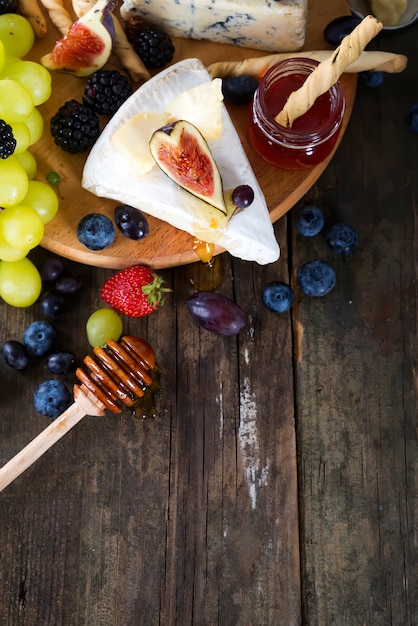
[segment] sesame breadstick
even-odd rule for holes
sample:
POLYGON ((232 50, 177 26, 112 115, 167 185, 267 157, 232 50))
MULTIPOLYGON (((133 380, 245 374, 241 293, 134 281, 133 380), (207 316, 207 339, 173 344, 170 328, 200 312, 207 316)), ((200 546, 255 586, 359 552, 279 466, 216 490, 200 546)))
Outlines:
MULTIPOLYGON (((306 57, 321 62, 329 58, 334 52, 334 50, 316 50, 310 51, 279 53, 257 57, 253 57, 236 61, 221 61, 212 63, 207 68, 212 78, 227 78, 245 75, 250 75, 258 79, 262 77, 269 68, 281 61, 291 58, 306 57)), ((395 73, 402 72, 405 68, 407 64, 407 58, 405 55, 381 51, 366 51, 361 54, 359 58, 345 68, 345 72, 350 73, 358 73, 364 71, 383 71, 389 73, 395 73)))
POLYGON ((382 30, 383 24, 374 17, 370 15, 365 17, 355 29, 344 38, 331 57, 320 63, 308 77, 300 88, 291 93, 283 108, 275 118, 276 122, 286 127, 291 127, 294 120, 308 111, 319 96, 329 90, 331 86, 335 84, 347 67, 359 57, 368 43, 382 30))
POLYGON ((73 22, 73 20, 69 12, 64 8, 62 0, 41 0, 42 4, 47 10, 52 23, 56 26, 64 37, 67 33, 69 28, 73 22))
POLYGON ((19 10, 22 15, 28 19, 32 26, 35 33, 36 37, 43 38, 47 33, 47 23, 45 18, 40 8, 37 0, 19 0, 18 5, 19 10))

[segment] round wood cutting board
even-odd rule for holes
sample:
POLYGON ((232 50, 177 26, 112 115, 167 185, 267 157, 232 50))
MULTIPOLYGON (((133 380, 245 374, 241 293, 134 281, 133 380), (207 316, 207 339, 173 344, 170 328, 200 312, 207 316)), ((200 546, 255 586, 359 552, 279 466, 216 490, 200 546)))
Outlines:
MULTIPOLYGON (((63 74, 52 72, 52 94, 48 102, 39 107, 46 123, 42 139, 31 148, 38 165, 37 179, 44 181, 47 174, 52 171, 58 172, 62 178, 58 188, 60 199, 60 207, 57 215, 46 227, 42 245, 45 249, 69 259, 89 265, 117 269, 138 263, 146 264, 156 269, 166 268, 185 264, 199 260, 193 248, 193 236, 148 215, 150 232, 143 240, 135 241, 126 238, 117 230, 115 242, 104 251, 90 251, 78 241, 76 231, 79 220, 88 213, 97 212, 107 215, 112 219, 116 202, 96 197, 83 189, 80 182, 86 155, 69 155, 56 146, 49 132, 49 123, 52 116, 65 101, 74 98, 81 100, 86 80, 63 74)), ((284 215, 311 187, 323 171, 332 156, 313 169, 296 172, 288 172, 277 169, 262 161, 250 146, 247 137, 247 123, 249 110, 247 106, 227 106, 245 150, 266 198, 273 223, 284 215)), ((198 57, 206 66, 215 61, 235 60, 268 54, 264 52, 194 40, 174 39, 175 53, 173 63, 188 57, 198 57)), ((323 38, 323 29, 333 18, 350 14, 347 3, 342 0, 327 2, 320 0, 309 0, 308 24, 304 51, 330 48, 323 38)), ((62 36, 48 19, 48 32, 45 38, 37 41, 29 57, 38 62, 42 55, 51 51, 56 41, 62 36)), ((355 98, 357 79, 354 74, 344 74, 341 80, 346 98, 346 112, 340 141, 347 126, 355 98)), ((222 252, 222 248, 215 248, 215 254, 222 252)), ((111 65, 117 67, 117 61, 112 59, 111 65)))

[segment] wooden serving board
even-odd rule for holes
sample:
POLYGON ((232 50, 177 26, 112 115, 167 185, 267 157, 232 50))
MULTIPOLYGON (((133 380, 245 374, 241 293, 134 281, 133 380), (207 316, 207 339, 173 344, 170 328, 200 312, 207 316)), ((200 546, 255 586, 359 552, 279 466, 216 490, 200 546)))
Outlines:
MULTIPOLYGON (((47 225, 42 243, 43 247, 66 258, 92 266, 118 269, 137 263, 144 263, 156 269, 171 267, 199 261, 193 247, 193 237, 149 215, 150 232, 142 241, 129 240, 117 231, 115 242, 104 251, 90 251, 78 242, 76 231, 78 222, 85 215, 92 212, 98 212, 108 215, 112 220, 116 202, 98 198, 83 189, 80 183, 86 155, 69 155, 56 146, 49 132, 49 123, 52 116, 65 101, 72 98, 81 100, 86 79, 53 72, 52 96, 40 109, 45 119, 45 130, 42 138, 31 150, 37 161, 38 169, 37 178, 44 181, 47 174, 52 171, 58 172, 62 179, 58 188, 60 195, 60 207, 57 216, 47 225)), ((310 188, 322 173, 332 156, 313 169, 296 172, 281 171, 263 162, 250 146, 247 138, 248 106, 229 106, 229 111, 239 134, 245 150, 265 195, 273 223, 285 214, 310 188)), ((206 66, 215 61, 236 60, 267 54, 263 52, 204 41, 174 39, 175 55, 173 63, 188 57, 198 57, 206 66)), ((323 37, 323 30, 332 19, 350 13, 347 3, 342 0, 326 3, 321 0, 309 0, 309 14, 305 50, 329 48, 323 37)), ((29 56, 37 62, 42 55, 50 51, 61 35, 49 21, 48 35, 36 43, 29 56)), ((347 105, 341 139, 349 120, 355 97, 357 81, 355 74, 346 74, 341 78, 347 105)), ((217 247, 215 253, 221 253, 222 249, 217 247)), ((117 65, 117 61, 112 59, 111 65, 117 65)))

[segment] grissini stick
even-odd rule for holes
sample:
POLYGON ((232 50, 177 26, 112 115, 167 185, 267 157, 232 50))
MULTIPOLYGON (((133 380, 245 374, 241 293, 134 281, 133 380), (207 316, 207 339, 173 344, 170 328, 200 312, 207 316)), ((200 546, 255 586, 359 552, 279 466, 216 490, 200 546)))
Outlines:
MULTIPOLYGON (((227 78, 245 75, 250 75, 258 79, 262 77, 269 68, 281 61, 291 58, 307 57, 322 62, 329 58, 334 54, 335 50, 316 50, 312 51, 281 53, 244 59, 239 61, 223 61, 211 63, 207 68, 212 78, 227 78)), ((344 72, 351 73, 358 73, 364 71, 383 71, 389 73, 398 73, 403 71, 407 65, 407 58, 405 55, 381 51, 364 51, 360 57, 346 67, 344 72)))
POLYGON ((150 372, 155 366, 155 358, 153 350, 149 343, 138 337, 124 335, 120 344, 112 340, 108 340, 104 347, 93 348, 93 357, 88 356, 83 360, 88 372, 81 368, 77 368, 76 375, 81 385, 74 385, 74 403, 67 409, 0 469, 0 492, 26 470, 85 416, 103 416, 106 409, 115 414, 121 413, 122 406, 131 407, 136 400, 144 395, 146 389, 152 382, 150 372))
POLYGON ((294 120, 308 111, 319 96, 327 92, 338 80, 349 65, 359 58, 365 47, 383 28, 383 24, 372 15, 368 15, 361 21, 351 33, 344 37, 341 43, 329 58, 319 64, 306 79, 300 88, 290 94, 283 108, 275 117, 275 121, 285 127, 292 127, 294 120))

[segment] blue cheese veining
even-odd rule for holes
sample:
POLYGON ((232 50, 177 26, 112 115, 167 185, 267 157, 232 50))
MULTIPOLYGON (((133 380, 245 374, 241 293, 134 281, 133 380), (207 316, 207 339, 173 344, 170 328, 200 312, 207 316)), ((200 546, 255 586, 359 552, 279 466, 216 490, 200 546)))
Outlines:
POLYGON ((120 10, 123 19, 134 17, 141 19, 160 27, 171 36, 195 39, 206 39, 216 42, 275 52, 298 51, 304 46, 308 6, 308 0, 157 0, 124 0, 120 10))

